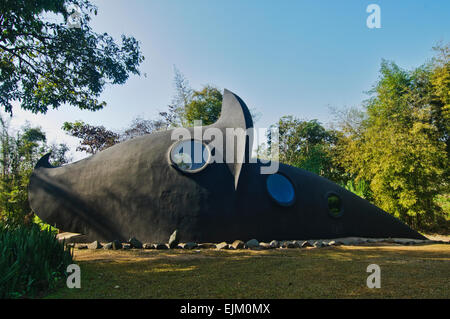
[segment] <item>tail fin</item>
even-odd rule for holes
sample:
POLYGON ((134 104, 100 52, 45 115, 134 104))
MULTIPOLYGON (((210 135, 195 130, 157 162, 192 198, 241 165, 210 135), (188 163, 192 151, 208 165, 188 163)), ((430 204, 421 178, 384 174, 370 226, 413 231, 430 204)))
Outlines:
POLYGON ((36 166, 35 164, 35 169, 37 169, 41 167, 48 168, 53 168, 55 167, 51 165, 49 161, 50 155, 51 157, 51 152, 50 152, 46 154, 37 162, 36 166))

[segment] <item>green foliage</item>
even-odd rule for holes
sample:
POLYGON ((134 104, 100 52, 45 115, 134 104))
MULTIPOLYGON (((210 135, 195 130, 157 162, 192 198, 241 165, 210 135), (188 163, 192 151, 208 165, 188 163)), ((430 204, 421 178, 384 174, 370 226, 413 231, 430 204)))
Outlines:
POLYGON ((0 220, 10 225, 21 224, 31 212, 28 201, 28 192, 27 192, 30 175, 34 167, 41 156, 51 150, 54 150, 58 158, 52 163, 63 164, 68 161, 65 155, 68 149, 65 144, 47 146, 45 135, 40 128, 34 128, 27 126, 13 135, 9 130, 7 121, 0 117, 0 216, 0 220))
POLYGON ((118 143, 120 138, 119 134, 112 131, 108 130, 103 126, 93 126, 85 123, 81 121, 76 121, 72 123, 70 122, 64 122, 62 129, 70 134, 70 135, 81 139, 80 146, 76 147, 78 151, 84 151, 91 154, 98 152, 118 143))
POLYGON ((12 101, 20 101, 23 109, 30 110, 34 113, 45 113, 49 107, 57 108, 62 104, 71 104, 81 109, 96 110, 101 109, 107 103, 97 100, 106 84, 124 84, 131 74, 140 74, 138 67, 144 59, 140 51, 139 42, 133 37, 122 36, 120 45, 115 43, 112 37, 106 33, 96 34, 89 25, 91 14, 97 15, 97 9, 87 0, 2 0, 0 6, 0 105, 4 107, 6 112, 12 113, 12 101), (67 24, 69 17, 67 10, 71 5, 76 5, 81 9, 80 27, 71 27, 67 24), (53 19, 47 19, 49 13, 53 19))
POLYGON ((450 229, 450 194, 446 193, 448 194, 440 194, 435 197, 435 203, 441 208, 443 213, 443 217, 440 219, 439 223, 434 223, 436 224, 431 226, 433 226, 430 230, 435 232, 448 234, 450 229))
MULTIPOLYGON (((151 125, 160 129, 167 129, 175 127, 185 127, 194 126, 194 121, 202 121, 202 125, 210 125, 217 121, 220 116, 223 96, 220 89, 212 85, 206 85, 199 90, 193 90, 190 86, 188 81, 184 75, 174 66, 175 75, 174 80, 175 94, 171 103, 168 107, 168 111, 160 112, 160 119, 152 121, 151 125)), ((254 109, 249 109, 252 115, 253 121, 257 120, 260 114, 254 109)))
POLYGON ((264 157, 264 152, 270 152, 274 147, 278 147, 279 161, 286 164, 299 167, 325 177, 336 182, 339 182, 346 177, 342 169, 332 161, 332 155, 335 144, 337 140, 337 133, 331 130, 327 130, 316 120, 305 121, 297 119, 292 116, 282 116, 276 124, 272 125, 268 132, 268 149, 263 148, 258 151, 258 155, 264 157), (270 132, 276 128, 279 134, 278 141, 274 141, 270 132))
POLYGON ((346 184, 344 186, 346 189, 362 198, 369 200, 373 199, 371 192, 369 183, 364 180, 356 180, 358 181, 352 180, 348 180, 346 184))
POLYGON ((193 91, 189 84, 189 82, 183 74, 174 66, 174 82, 175 94, 173 98, 172 103, 168 106, 168 110, 158 114, 162 117, 162 122, 166 123, 166 127, 183 127, 188 125, 185 114, 187 105, 192 101, 193 91))
POLYGON ((441 45, 434 48, 437 53, 431 64, 430 80, 429 81, 431 94, 430 98, 431 116, 433 122, 438 132, 439 139, 446 143, 447 158, 450 152, 450 45, 441 45))
POLYGON ((450 221, 450 194, 441 194, 436 196, 436 203, 441 207, 445 214, 448 221, 450 221))
POLYGON ((21 223, 27 214, 31 211, 28 204, 27 189, 30 174, 33 168, 33 163, 37 162, 39 155, 43 151, 42 144, 45 140, 45 136, 41 130, 37 128, 25 128, 24 132, 11 136, 8 130, 7 123, 1 118, 1 156, 0 162, 2 170, 0 184, 0 204, 1 218, 9 224, 14 224, 21 223))
POLYGON ((41 230, 37 225, 33 224, 29 226, 10 227, 0 224, 0 299, 9 298, 35 297, 49 289, 54 288, 57 281, 65 276, 67 266, 73 262, 71 252, 65 248, 63 243, 58 242, 54 233, 49 230, 41 230))
POLYGON ((336 153, 338 161, 350 174, 360 179, 369 181, 375 204, 417 229, 426 229, 443 222, 443 211, 435 201, 437 195, 447 192, 449 187, 448 136, 448 126, 449 120, 447 112, 450 71, 448 48, 446 56, 411 71, 402 70, 395 63, 383 61, 380 72, 380 79, 371 92, 373 96, 368 100, 365 106, 366 113, 362 116, 356 116, 354 111, 345 121, 341 121, 342 134, 336 153))
POLYGON ((186 106, 184 115, 186 119, 187 125, 194 125, 194 121, 198 120, 202 121, 202 125, 208 125, 212 124, 217 121, 219 117, 221 112, 222 102, 222 95, 221 91, 217 88, 210 85, 206 85, 202 90, 198 91, 194 91, 192 95, 192 99, 186 106))
MULTIPOLYGON (((165 129, 182 126, 183 127, 194 126, 194 121, 202 121, 202 125, 210 125, 217 121, 220 116, 222 105, 223 96, 221 90, 213 85, 206 85, 199 90, 193 90, 190 86, 188 81, 182 73, 175 67, 175 75, 174 79, 175 95, 167 111, 158 113, 162 119, 154 122, 159 126, 163 127, 159 122, 165 123, 165 129)), ((257 121, 260 115, 254 107, 250 110, 254 122, 257 121)))
POLYGON ((80 144, 77 148, 78 151, 84 151, 90 154, 94 154, 99 151, 103 150, 120 142, 157 131, 168 129, 181 126, 185 127, 194 125, 194 121, 201 120, 203 125, 208 125, 214 123, 220 115, 222 104, 222 94, 220 90, 210 85, 205 86, 202 90, 196 91, 191 88, 188 81, 178 69, 174 68, 175 74, 174 81, 175 91, 175 95, 167 111, 159 112, 159 118, 155 119, 145 119, 141 117, 137 117, 132 121, 131 125, 122 132, 116 132, 109 130, 102 126, 95 126, 87 124, 81 121, 69 122, 65 122, 62 129, 70 135, 81 139, 80 144))
POLYGON ((44 222, 36 215, 34 215, 32 221, 35 224, 42 230, 45 231, 43 230, 49 231, 55 235, 57 235, 59 232, 60 231, 56 228, 44 222))

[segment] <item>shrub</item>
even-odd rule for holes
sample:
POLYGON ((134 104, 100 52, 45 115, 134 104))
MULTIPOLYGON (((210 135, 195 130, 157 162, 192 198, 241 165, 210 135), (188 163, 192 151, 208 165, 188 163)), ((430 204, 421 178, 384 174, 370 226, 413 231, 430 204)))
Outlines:
POLYGON ((348 180, 346 185, 345 183, 344 188, 347 188, 346 189, 362 198, 369 200, 371 200, 372 196, 369 183, 364 180, 348 180))
POLYGON ((0 298, 24 298, 35 297, 54 287, 58 280, 66 276, 66 269, 68 265, 73 263, 71 251, 66 248, 64 244, 58 241, 54 232, 49 229, 45 230, 41 230, 38 225, 32 223, 28 226, 19 226, 13 227, 0 224, 0 298))

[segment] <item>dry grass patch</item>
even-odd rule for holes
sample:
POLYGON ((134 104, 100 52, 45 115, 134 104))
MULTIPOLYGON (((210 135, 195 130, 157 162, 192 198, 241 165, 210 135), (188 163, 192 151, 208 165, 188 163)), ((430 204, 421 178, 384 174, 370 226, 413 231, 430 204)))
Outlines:
POLYGON ((392 246, 344 246, 315 249, 285 249, 254 251, 246 250, 200 250, 196 251, 174 250, 133 250, 127 251, 75 250, 75 260, 81 266, 82 289, 69 289, 62 286, 48 297, 53 298, 450 298, 450 245, 392 246), (381 289, 370 289, 366 287, 367 266, 374 263, 381 267, 381 289))

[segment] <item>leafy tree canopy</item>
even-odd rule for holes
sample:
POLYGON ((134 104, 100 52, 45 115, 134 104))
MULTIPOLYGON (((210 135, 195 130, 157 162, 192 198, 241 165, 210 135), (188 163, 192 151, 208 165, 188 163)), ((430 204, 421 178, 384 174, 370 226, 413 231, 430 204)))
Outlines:
POLYGON ((423 229, 429 225, 444 224, 442 210, 435 203, 436 196, 448 192, 449 183, 448 136, 450 119, 448 111, 449 106, 450 76, 449 46, 439 48, 440 55, 431 62, 410 71, 402 69, 393 62, 383 61, 380 71, 380 78, 371 92, 372 96, 365 105, 366 114, 354 122, 351 118, 342 125, 344 133, 339 143, 337 155, 341 164, 350 172, 360 179, 369 181, 375 202, 378 206, 398 217, 417 229, 423 229))
POLYGON ((340 183, 343 178, 343 173, 339 166, 334 164, 332 160, 332 152, 337 139, 337 133, 331 130, 327 130, 316 120, 301 120, 291 116, 283 116, 276 124, 272 125, 268 132, 268 149, 261 148, 258 152, 258 156, 266 157, 261 153, 270 152, 271 147, 278 147, 279 162, 302 168, 328 178, 340 183), (277 142, 273 141, 271 134, 272 129, 277 129, 279 134, 277 142))
MULTIPOLYGON (((168 110, 159 113, 161 120, 156 120, 167 124, 165 129, 176 127, 185 127, 194 126, 194 121, 202 121, 202 125, 209 125, 215 123, 220 116, 223 96, 221 90, 215 86, 210 84, 203 86, 200 90, 195 90, 190 87, 189 82, 183 74, 174 66, 175 75, 174 80, 175 94, 170 105, 168 106, 168 110)), ((250 110, 254 123, 259 119, 260 115, 254 107, 250 110)))
POLYGON ((0 6, 0 105, 8 112, 12 114, 12 101, 19 101, 22 108, 37 113, 45 113, 49 107, 56 108, 65 103, 84 109, 99 110, 107 104, 97 99, 107 84, 124 84, 131 74, 140 74, 138 67, 144 59, 141 53, 139 43, 135 38, 122 35, 121 44, 117 44, 107 33, 99 34, 94 32, 89 25, 92 14, 97 14, 97 8, 87 0, 1 0, 0 6), (75 11, 68 12, 68 8, 75 5, 80 9, 79 26, 74 27, 68 23, 75 11), (45 19, 50 15, 58 17, 60 22, 53 22, 58 19, 45 19))
POLYGON ((118 143, 120 139, 119 134, 112 131, 108 130, 103 126, 93 126, 85 123, 81 121, 76 121, 72 123, 70 122, 65 122, 62 129, 72 136, 76 137, 81 139, 80 144, 81 145, 77 147, 77 151, 82 151, 86 152, 90 154, 94 154, 111 146, 118 143))
POLYGON ((186 126, 188 125, 185 114, 187 105, 192 101, 193 90, 190 86, 189 82, 183 74, 174 66, 174 82, 175 94, 170 105, 168 106, 168 110, 159 113, 162 120, 160 121, 167 123, 167 127, 175 127, 186 126))
POLYGON ((168 106, 168 110, 160 113, 161 121, 167 123, 167 128, 176 127, 184 127, 193 126, 195 121, 202 121, 202 125, 208 125, 214 123, 220 116, 223 95, 219 89, 212 85, 205 85, 201 90, 194 90, 190 87, 189 82, 183 74, 174 66, 174 80, 175 94, 170 105, 168 106))
POLYGON ((151 120, 140 117, 135 117, 132 121, 131 125, 121 134, 121 141, 130 139, 152 133, 156 131, 165 130, 169 127, 169 123, 164 121, 160 119, 156 120, 151 120))
POLYGON ((185 110, 185 114, 186 122, 190 125, 194 125, 194 121, 201 120, 203 125, 208 125, 212 124, 217 121, 219 117, 221 112, 222 102, 222 93, 218 88, 208 85, 202 89, 198 91, 194 91, 192 95, 192 99, 186 106, 185 110))

